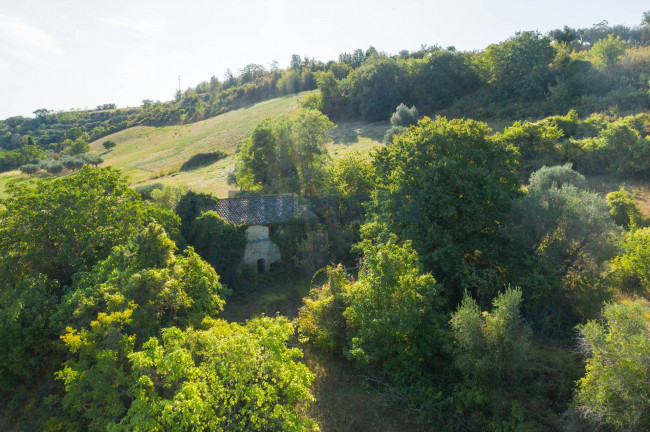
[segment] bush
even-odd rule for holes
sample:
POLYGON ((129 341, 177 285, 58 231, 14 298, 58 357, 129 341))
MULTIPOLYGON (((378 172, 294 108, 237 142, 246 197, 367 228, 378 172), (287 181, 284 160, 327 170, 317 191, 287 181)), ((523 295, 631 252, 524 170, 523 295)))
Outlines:
POLYGON ((403 126, 392 126, 392 127, 388 129, 383 138, 383 142, 386 144, 391 144, 393 140, 394 136, 402 134, 407 131, 407 128, 403 126))
POLYGON ((33 164, 25 164, 27 165, 23 165, 19 168, 21 172, 30 175, 35 173, 40 169, 39 165, 33 164))
POLYGON ((650 345, 649 341, 650 329, 650 303, 642 298, 634 301, 626 301, 606 305, 603 312, 604 321, 591 321, 579 327, 583 349, 588 357, 585 376, 577 382, 576 404, 583 415, 597 423, 607 422, 619 431, 650 431, 650 386, 648 386, 648 374, 650 370, 650 345))
POLYGON ((419 117, 419 113, 415 106, 413 106, 409 109, 407 106, 402 103, 397 107, 395 112, 392 115, 390 119, 392 126, 400 126, 407 127, 416 123, 419 117))
POLYGON ((343 313, 350 303, 350 290, 351 284, 346 277, 342 265, 335 267, 327 266, 328 283, 311 290, 309 296, 304 299, 304 305, 300 308, 298 318, 296 319, 303 342, 309 342, 321 350, 337 354, 341 354, 345 346, 347 334, 347 326, 343 313))
POLYGON ((218 151, 213 152, 205 153, 198 153, 192 156, 185 162, 184 162, 180 168, 180 171, 187 171, 211 164, 228 156, 224 152, 218 151))
POLYGON ((359 280, 352 288, 350 296, 350 305, 344 313, 352 329, 352 334, 347 355, 360 365, 377 364, 394 379, 408 382, 419 377, 434 353, 441 347, 440 334, 442 312, 438 309, 442 303, 438 292, 439 286, 430 274, 422 273, 417 252, 412 247, 409 240, 401 247, 393 236, 386 244, 374 245, 367 241, 363 244, 364 254, 359 280))
POLYGON ((104 141, 102 145, 106 150, 109 150, 115 147, 116 147, 117 144, 114 141, 110 140, 106 140, 108 141, 104 141))
POLYGON ((75 157, 65 157, 67 158, 63 158, 62 162, 63 166, 67 169, 73 170, 77 170, 83 167, 85 163, 81 158, 75 157))
POLYGON ((57 174, 61 172, 64 168, 63 164, 59 162, 50 162, 45 168, 48 173, 53 174, 57 174))
POLYGON ((152 183, 150 184, 149 184, 138 186, 134 188, 136 192, 138 192, 142 198, 142 199, 151 200, 152 198, 151 194, 154 190, 163 189, 164 185, 161 183, 152 183))

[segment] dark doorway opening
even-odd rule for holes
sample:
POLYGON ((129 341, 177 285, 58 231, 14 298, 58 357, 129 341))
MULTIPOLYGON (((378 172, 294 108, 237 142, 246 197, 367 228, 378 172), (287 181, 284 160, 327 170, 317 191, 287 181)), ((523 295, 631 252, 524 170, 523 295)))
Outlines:
POLYGON ((257 262, 257 269, 258 273, 264 273, 265 271, 265 260, 263 259, 258 259, 257 262))

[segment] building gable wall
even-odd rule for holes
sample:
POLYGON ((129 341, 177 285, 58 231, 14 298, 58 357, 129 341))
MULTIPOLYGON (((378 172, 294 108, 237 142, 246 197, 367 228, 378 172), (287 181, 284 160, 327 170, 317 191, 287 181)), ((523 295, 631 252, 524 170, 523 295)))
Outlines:
POLYGON ((269 233, 269 227, 261 225, 252 225, 247 227, 246 233, 247 235, 247 241, 244 253, 243 262, 256 270, 261 269, 265 272, 269 271, 271 264, 280 260, 280 251, 278 246, 272 242, 269 233))

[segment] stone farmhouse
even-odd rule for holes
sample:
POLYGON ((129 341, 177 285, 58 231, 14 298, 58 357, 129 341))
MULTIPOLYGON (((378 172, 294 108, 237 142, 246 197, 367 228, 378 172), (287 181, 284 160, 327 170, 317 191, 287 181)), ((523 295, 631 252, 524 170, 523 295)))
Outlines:
POLYGON ((281 260, 279 247, 271 240, 272 229, 278 225, 293 223, 313 223, 318 221, 314 213, 298 202, 294 195, 273 195, 272 196, 242 197, 221 199, 210 209, 216 212, 223 218, 231 223, 247 225, 246 233, 247 239, 243 260, 244 264, 261 273, 269 271, 272 264, 281 260))

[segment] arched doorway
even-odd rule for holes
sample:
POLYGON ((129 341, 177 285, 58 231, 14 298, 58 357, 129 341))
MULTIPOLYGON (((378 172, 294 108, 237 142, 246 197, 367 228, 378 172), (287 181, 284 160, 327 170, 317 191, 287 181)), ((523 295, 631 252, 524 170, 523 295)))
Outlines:
POLYGON ((264 273, 265 271, 265 259, 258 259, 257 262, 257 269, 258 273, 264 273))

